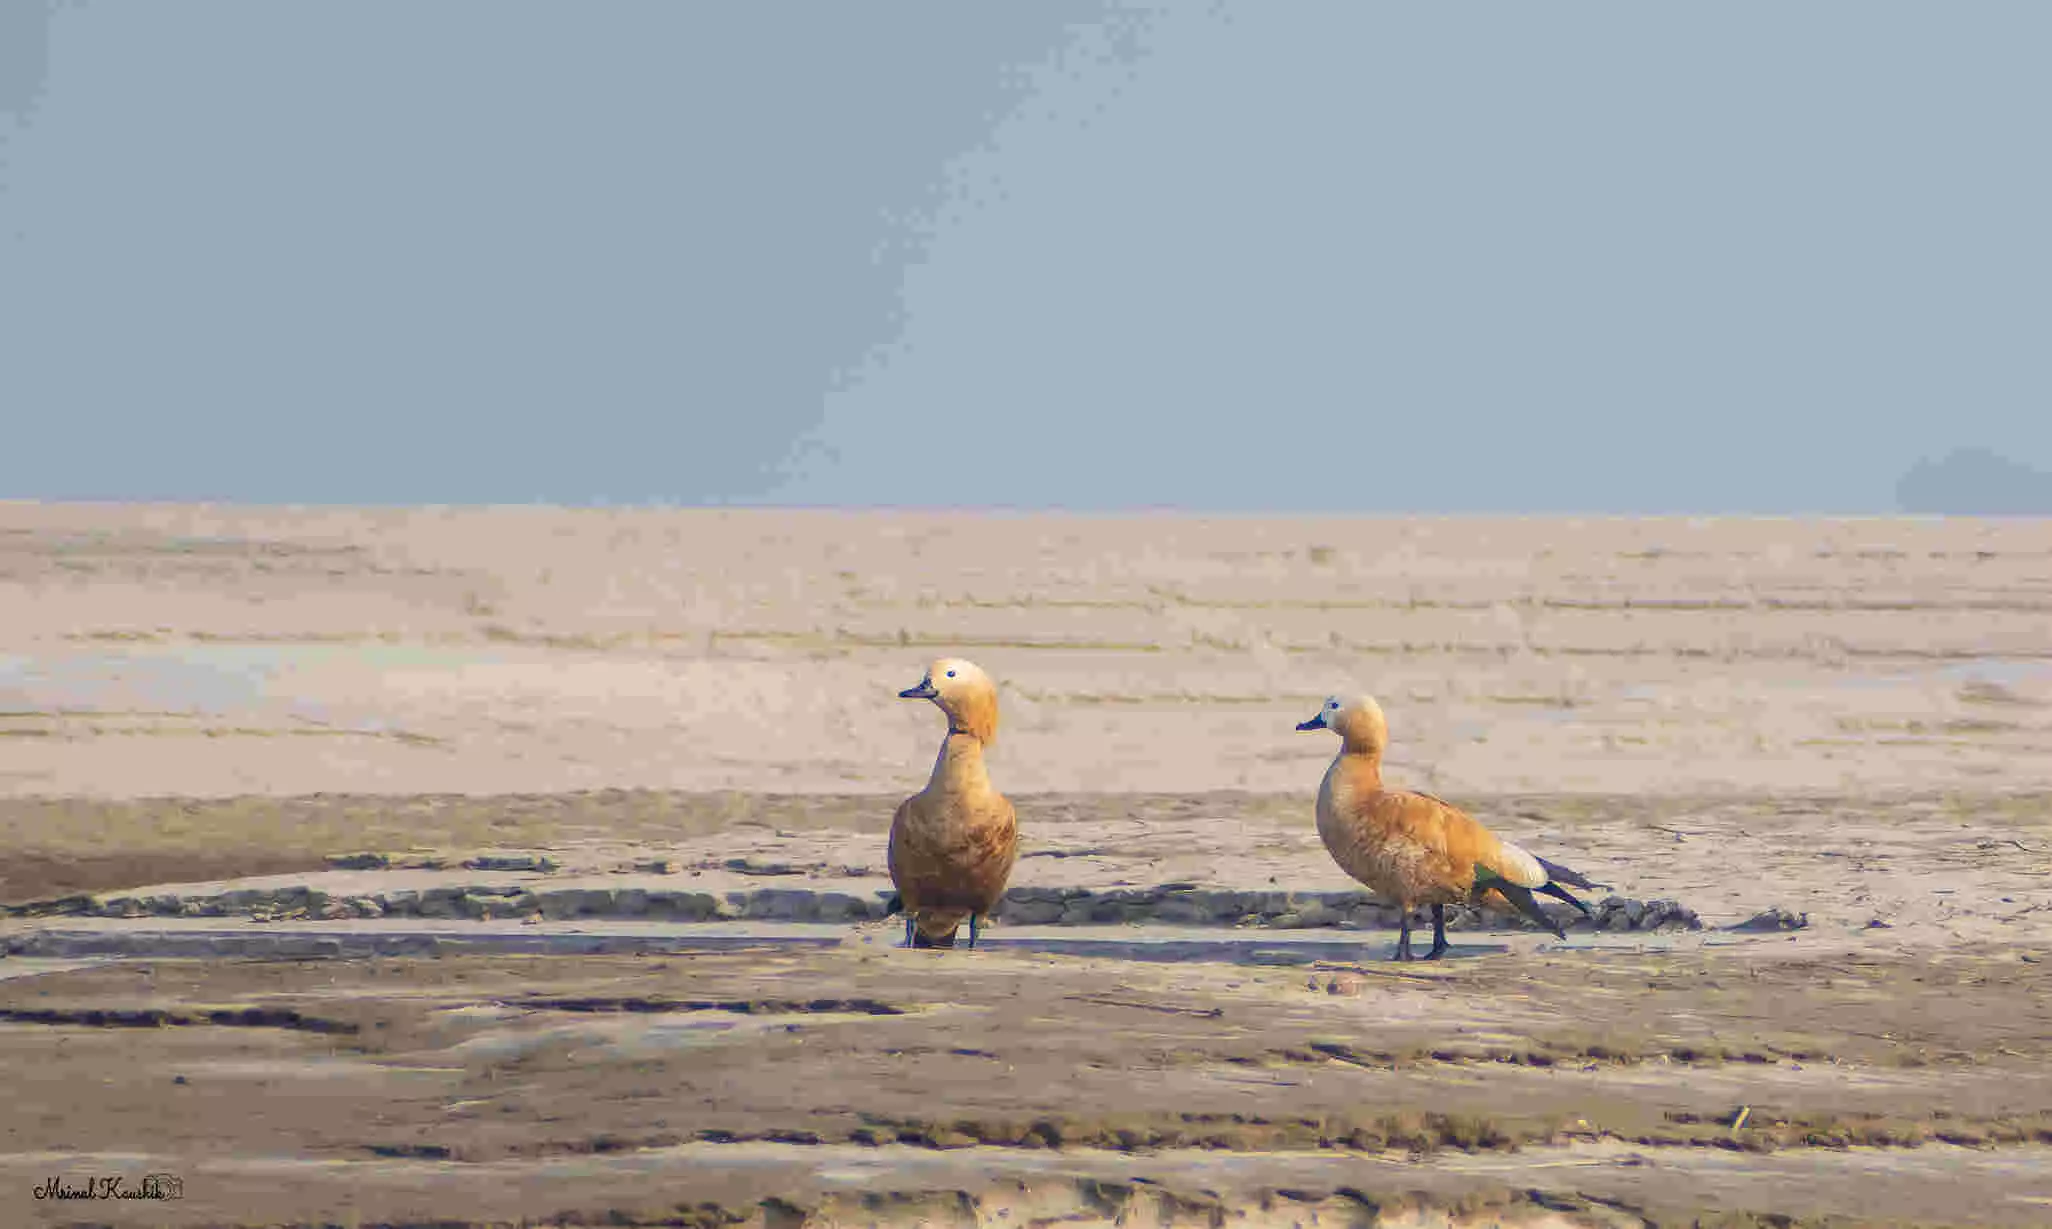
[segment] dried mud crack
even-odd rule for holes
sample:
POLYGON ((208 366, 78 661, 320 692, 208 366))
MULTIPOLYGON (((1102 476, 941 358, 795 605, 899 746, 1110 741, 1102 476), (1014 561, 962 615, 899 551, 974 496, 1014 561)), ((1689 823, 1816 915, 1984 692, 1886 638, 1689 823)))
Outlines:
POLYGON ((903 1009, 871 999, 758 1000, 665 1000, 627 997, 623 998, 531 998, 515 1000, 513 1005, 533 1009, 585 1013, 626 1013, 655 1014, 677 1012, 722 1012, 746 1015, 819 1014, 846 1014, 880 1016, 894 1016, 906 1014, 903 1009))
POLYGON ((1607 1141, 1650 1150, 1704 1148, 1760 1153, 1823 1149, 1913 1149, 1933 1144, 1979 1149, 2052 1144, 2052 1114, 1982 1118, 1937 1113, 1917 1120, 1885 1115, 1824 1115, 1755 1110, 1739 1130, 1732 1115, 1705 1116, 1670 1110, 1665 1130, 1642 1131, 1425 1112, 1319 1118, 1268 1117, 1231 1113, 1187 1113, 1154 1119, 1038 1119, 1003 1122, 972 1120, 934 1121, 863 1115, 866 1125, 824 1131, 785 1129, 738 1131, 720 1129, 535 1142, 505 1154, 456 1158, 487 1162, 506 1155, 531 1156, 603 1154, 664 1149, 687 1143, 881 1147, 899 1145, 934 1151, 977 1149, 1074 1149, 1127 1154, 1192 1151, 1262 1155, 1288 1152, 1427 1156, 1442 1152, 1515 1153, 1527 1148, 1607 1141))
MULTIPOLYGON (((1572 1066, 1592 1067, 1598 1064, 1621 1067, 1633 1067, 1648 1064, 1707 1067, 1734 1064, 1763 1065, 1782 1062, 1831 1061, 1829 1051, 1797 1048, 1725 1048, 1714 1045, 1643 1048, 1620 1044, 1593 1043, 1582 1047, 1567 1045, 1463 1049, 1439 1047, 1397 1051, 1366 1050, 1340 1042, 1313 1042, 1302 1049, 1286 1048, 1269 1052, 1268 1059, 1281 1064, 1323 1065, 1328 1059, 1361 1067, 1389 1068, 1426 1063, 1474 1066, 1493 1064, 1543 1069, 1572 1066)), ((1250 1065, 1260 1060, 1238 1058, 1228 1060, 1250 1065)))
POLYGON ((0 1008, 0 1022, 9 1023, 113 1029, 148 1029, 198 1027, 269 1028, 320 1034, 351 1035, 360 1032, 358 1024, 310 1016, 288 1009, 255 1007, 208 1010, 189 1010, 154 1008, 118 1009, 94 1008, 55 1009, 0 1008))

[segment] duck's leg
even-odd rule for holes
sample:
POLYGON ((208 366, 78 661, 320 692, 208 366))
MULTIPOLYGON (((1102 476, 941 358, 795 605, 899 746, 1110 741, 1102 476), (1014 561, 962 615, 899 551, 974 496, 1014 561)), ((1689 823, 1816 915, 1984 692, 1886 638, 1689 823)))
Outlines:
POLYGON ((1411 948, 1411 923, 1410 908, 1404 907, 1400 914, 1400 938, 1393 959, 1397 961, 1408 961, 1412 959, 1411 948))
POLYGON ((1432 947, 1424 959, 1433 960, 1442 957, 1449 947, 1445 933, 1445 907, 1443 903, 1435 903, 1432 907, 1434 934, 1432 947))
POLYGON ((907 911, 905 922, 905 947, 910 948, 916 946, 916 923, 913 914, 907 911))
POLYGON ((969 920, 969 935, 968 948, 972 950, 976 947, 977 939, 980 932, 980 914, 971 913, 969 920))

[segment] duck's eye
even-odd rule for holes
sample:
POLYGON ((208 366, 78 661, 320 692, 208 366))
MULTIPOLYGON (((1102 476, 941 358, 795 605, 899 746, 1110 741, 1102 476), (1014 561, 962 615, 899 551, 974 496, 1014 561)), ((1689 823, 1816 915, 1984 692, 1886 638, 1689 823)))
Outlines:
POLYGON ((1338 710, 1340 706, 1337 701, 1329 701, 1328 708, 1332 710, 1338 710))
POLYGON ((945 677, 952 678, 956 676, 956 672, 953 670, 948 670, 945 677))

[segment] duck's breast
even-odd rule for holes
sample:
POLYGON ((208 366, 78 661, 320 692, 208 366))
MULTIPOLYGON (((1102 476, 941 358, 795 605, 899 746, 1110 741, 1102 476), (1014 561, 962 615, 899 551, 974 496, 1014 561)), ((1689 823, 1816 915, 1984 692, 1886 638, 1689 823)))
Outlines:
POLYGON ((894 882, 910 904, 926 907, 956 907, 988 912, 1001 896, 1017 856, 1016 816, 1009 801, 993 793, 985 797, 916 795, 901 806, 893 825, 888 861, 894 882))
POLYGON ((1319 832, 1325 847, 1342 869, 1382 897, 1409 906, 1431 903, 1450 903, 1465 898, 1467 884, 1458 882, 1450 864, 1435 801, 1402 792, 1354 788, 1343 771, 1329 774, 1320 795, 1319 832))

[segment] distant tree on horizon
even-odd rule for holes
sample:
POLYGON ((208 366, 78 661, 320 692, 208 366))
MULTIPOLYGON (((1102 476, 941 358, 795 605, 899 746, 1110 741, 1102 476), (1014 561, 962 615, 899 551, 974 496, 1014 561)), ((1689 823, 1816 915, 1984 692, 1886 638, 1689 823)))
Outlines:
POLYGON ((1897 505, 1902 512, 1918 515, 2052 516, 2052 475, 2001 455, 1986 447, 1957 448, 1938 461, 1922 458, 1897 480, 1897 505))

